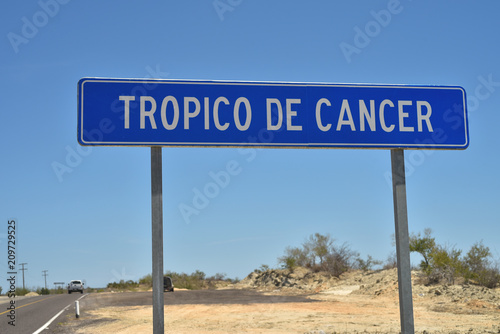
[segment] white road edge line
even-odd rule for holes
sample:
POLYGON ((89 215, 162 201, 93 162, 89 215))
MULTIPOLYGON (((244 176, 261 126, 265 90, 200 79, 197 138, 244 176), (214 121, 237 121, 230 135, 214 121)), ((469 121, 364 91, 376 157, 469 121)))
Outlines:
MULTIPOLYGON (((73 303, 71 303, 65 307, 58 313, 45 324, 36 331, 32 333, 34 334, 38 334, 40 333, 48 327, 58 316, 70 307, 73 303)), ((86 294, 77 299, 77 301, 78 301, 88 295, 86 294)))

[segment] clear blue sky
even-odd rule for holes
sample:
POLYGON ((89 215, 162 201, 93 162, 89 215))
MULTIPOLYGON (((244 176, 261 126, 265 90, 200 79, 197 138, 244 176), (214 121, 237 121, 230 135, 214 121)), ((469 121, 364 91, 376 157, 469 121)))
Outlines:
MULTIPOLYGON (((27 263, 26 284, 30 287, 44 286, 43 270, 48 270, 47 283, 66 282, 72 279, 85 279, 90 287, 101 287, 114 280, 139 278, 151 272, 150 150, 146 148, 114 147, 81 148, 77 142, 77 81, 83 77, 98 77, 362 83, 457 85, 466 88, 470 120, 470 147, 464 151, 407 151, 407 190, 410 231, 418 232, 430 226, 438 242, 466 250, 478 240, 489 246, 496 258, 500 257, 498 125, 500 121, 499 2, 378 0, 360 1, 281 1, 217 0, 189 1, 123 1, 31 0, 1 4, 0 121, 0 285, 6 290, 6 238, 8 218, 18 219, 17 261, 27 263), (63 163, 71 172, 57 173, 53 166, 63 163), (369 28, 369 40, 356 35, 369 28), (357 52, 342 51, 349 43, 357 52)), ((286 246, 299 246, 311 233, 330 233, 339 243, 348 242, 352 249, 383 261, 394 251, 391 240, 394 229, 392 190, 387 175, 390 171, 390 150, 259 150, 252 162, 236 148, 163 148, 164 229, 165 270, 190 273, 198 269, 210 275, 220 272, 240 279, 263 264, 275 267, 286 246), (178 208, 183 204, 192 204, 195 189, 201 189, 211 181, 209 173, 222 171, 230 160, 236 160, 243 170, 203 209, 186 223, 178 208)))

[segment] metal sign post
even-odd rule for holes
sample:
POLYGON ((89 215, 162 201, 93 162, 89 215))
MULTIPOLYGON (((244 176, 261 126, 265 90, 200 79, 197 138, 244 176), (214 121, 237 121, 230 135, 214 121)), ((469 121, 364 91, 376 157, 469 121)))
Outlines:
POLYGON ((151 147, 151 181, 152 203, 152 266, 153 296, 153 334, 164 334, 164 302, 163 279, 163 237, 162 178, 162 147, 151 147))
POLYGON ((409 244, 408 219, 407 214, 406 188, 404 158, 404 149, 392 149, 391 154, 393 193, 395 224, 395 234, 397 254, 397 262, 399 293, 401 334, 414 334, 414 323, 412 297, 411 274, 409 244))

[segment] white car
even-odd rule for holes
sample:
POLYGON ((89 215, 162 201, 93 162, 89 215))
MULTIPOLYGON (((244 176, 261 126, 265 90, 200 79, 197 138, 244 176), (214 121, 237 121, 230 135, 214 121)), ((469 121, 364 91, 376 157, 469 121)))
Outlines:
POLYGON ((83 293, 84 285, 82 281, 80 280, 72 280, 68 285, 68 293, 70 294, 73 292, 80 292, 82 295, 83 293))

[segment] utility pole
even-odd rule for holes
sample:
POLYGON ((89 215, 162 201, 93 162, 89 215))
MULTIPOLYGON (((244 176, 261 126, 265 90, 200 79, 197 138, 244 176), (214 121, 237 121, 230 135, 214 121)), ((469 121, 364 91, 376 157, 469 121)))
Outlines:
POLYGON ((46 277, 48 276, 47 271, 48 273, 48 270, 44 270, 41 272, 43 272, 42 276, 43 275, 45 279, 45 288, 47 291, 47 281, 46 277))
POLYGON ((25 288, 25 282, 24 275, 24 271, 28 269, 23 267, 25 266, 23 265, 27 265, 27 263, 20 263, 20 264, 22 267, 22 269, 19 269, 22 271, 23 283, 23 291, 25 288))

